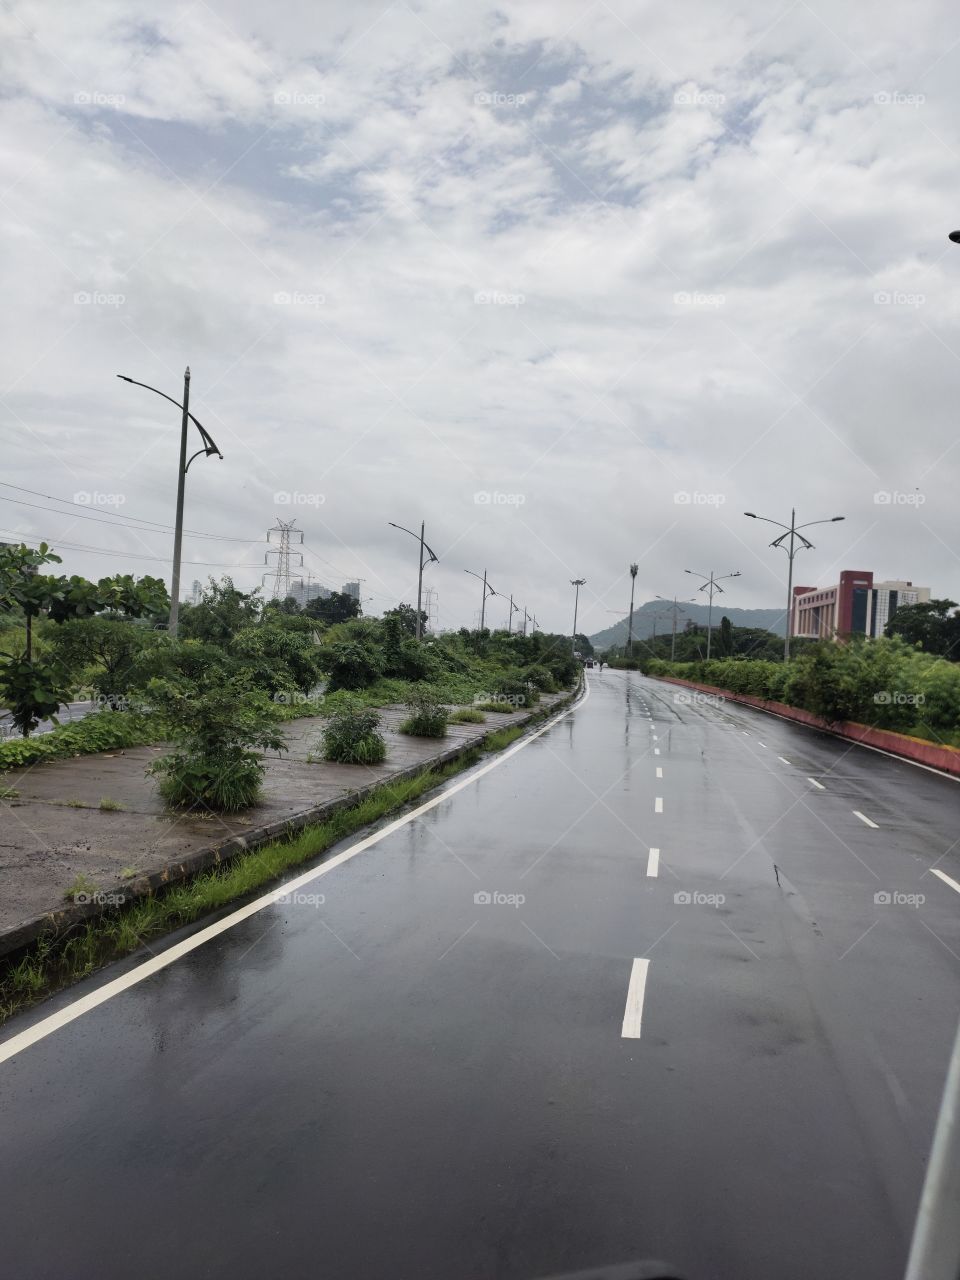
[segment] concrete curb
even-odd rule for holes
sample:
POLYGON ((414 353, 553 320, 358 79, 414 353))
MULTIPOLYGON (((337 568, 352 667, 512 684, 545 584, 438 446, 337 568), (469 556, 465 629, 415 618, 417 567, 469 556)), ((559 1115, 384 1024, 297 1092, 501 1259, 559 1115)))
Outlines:
MULTIPOLYGON (((294 835, 309 826, 317 824, 339 811, 356 807, 372 794, 396 781, 404 781, 453 762, 474 751, 482 748, 489 737, 505 728, 522 727, 525 731, 563 711, 582 697, 584 686, 582 679, 576 690, 539 712, 533 711, 521 718, 442 751, 377 781, 357 788, 343 795, 308 808, 287 818, 255 828, 244 834, 197 850, 182 860, 143 874, 103 892, 124 895, 119 907, 125 908, 138 899, 186 881, 203 871, 219 865, 285 835, 294 835)), ((98 903, 72 903, 57 911, 45 913, 0 932, 0 964, 43 936, 53 939, 109 913, 111 908, 98 903)))
POLYGON ((652 676, 648 678, 689 688, 757 709, 764 712, 832 735, 855 744, 887 753, 960 779, 960 749, 946 745, 940 745, 907 735, 854 722, 831 722, 809 711, 752 695, 735 693, 728 690, 675 677, 652 676))

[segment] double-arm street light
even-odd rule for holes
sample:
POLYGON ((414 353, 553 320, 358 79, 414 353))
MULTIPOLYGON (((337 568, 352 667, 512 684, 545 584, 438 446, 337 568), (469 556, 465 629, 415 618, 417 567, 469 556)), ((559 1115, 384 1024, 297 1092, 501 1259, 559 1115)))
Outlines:
POLYGON ((387 522, 390 526, 407 533, 418 541, 420 547, 418 561, 418 584, 416 622, 416 639, 420 642, 422 634, 422 591, 423 571, 426 564, 437 562, 439 558, 424 541, 425 525, 422 521, 419 535, 408 529, 393 522, 387 522), (424 560, 425 551, 428 558, 424 560))
POLYGON ((718 585, 720 581, 741 576, 740 571, 731 572, 718 578, 713 571, 708 575, 686 569, 685 573, 700 577, 704 581, 698 590, 708 592, 709 601, 708 618, 707 659, 710 660, 711 650, 712 628, 712 608, 714 595, 723 593, 724 589, 718 585))
POLYGON ((119 379, 152 391, 178 407, 182 411, 173 560, 171 577, 170 606, 168 633, 176 639, 178 631, 179 599, 185 482, 186 473, 193 460, 202 454, 206 456, 216 455, 222 460, 223 456, 210 435, 189 410, 190 370, 188 365, 185 371, 182 404, 156 388, 135 380, 125 375, 116 375, 119 379), (194 422, 203 442, 203 447, 187 459, 188 426, 190 421, 194 422))
POLYGON ((512 617, 515 612, 520 612, 520 606, 514 603, 512 594, 511 592, 509 599, 508 623, 507 630, 509 636, 512 632, 512 617))
POLYGON ((801 549, 812 549, 814 544, 798 531, 818 524, 841 522, 845 516, 840 516, 808 522, 800 526, 796 525, 794 508, 792 508, 790 525, 750 512, 743 513, 748 517, 771 523, 785 531, 771 542, 770 547, 783 547, 787 552, 788 560, 787 609, 784 648, 784 660, 789 661, 793 616, 793 562, 796 552, 801 549))
MULTIPOLYGON (((671 605, 672 621, 671 656, 671 662, 675 660, 675 652, 678 614, 682 614, 686 612, 679 606, 677 595, 671 599, 656 595, 655 598, 671 605)), ((683 603, 689 603, 694 602, 695 598, 684 599, 683 603)))
POLYGON ((483 584, 483 589, 480 622, 480 631, 483 631, 485 623, 485 607, 488 596, 497 596, 501 593, 496 592, 487 580, 487 572, 485 568, 482 575, 468 569, 465 572, 481 580, 483 584))
POLYGON ((576 633, 578 609, 579 591, 580 587, 586 583, 586 579, 578 578, 579 579, 570 580, 571 584, 575 586, 575 605, 573 625, 572 644, 572 648, 575 653, 576 649, 576 633))

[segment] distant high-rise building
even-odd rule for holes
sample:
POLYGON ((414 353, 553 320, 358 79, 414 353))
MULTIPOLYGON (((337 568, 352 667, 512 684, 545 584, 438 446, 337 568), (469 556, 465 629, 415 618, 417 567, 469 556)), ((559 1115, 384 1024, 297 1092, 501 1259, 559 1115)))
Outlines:
POLYGON ((794 588, 792 635, 801 638, 841 638, 847 635, 860 634, 872 637, 882 636, 887 624, 899 607, 930 601, 930 587, 915 587, 912 582, 899 580, 875 581, 871 571, 847 571, 841 571, 839 584, 825 588, 799 586, 794 588))
POLYGON ((344 583, 342 587, 342 594, 352 597, 356 601, 360 600, 360 581, 350 581, 344 583))
POLYGON ((200 604, 202 599, 202 593, 203 589, 201 581, 195 579, 192 584, 192 588, 190 598, 190 602, 195 606, 200 604))
POLYGON ((301 579, 293 582, 289 593, 296 601, 302 609, 310 600, 319 599, 328 599, 333 592, 320 582, 312 580, 309 574, 306 581, 301 579))

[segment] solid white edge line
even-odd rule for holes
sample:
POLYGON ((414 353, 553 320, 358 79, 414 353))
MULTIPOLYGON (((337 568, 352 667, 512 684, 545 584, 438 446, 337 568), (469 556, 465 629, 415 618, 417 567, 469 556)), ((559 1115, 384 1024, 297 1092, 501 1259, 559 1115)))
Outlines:
POLYGON ((955 880, 939 869, 932 868, 932 873, 937 876, 957 892, 960 893, 960 884, 955 880))
POLYGON ((584 694, 569 707, 549 719, 544 725, 501 753, 496 758, 434 797, 321 864, 281 884, 266 894, 145 962, 21 1032, 0 1043, 0 1064, 9 1059, 78 1018, 166 967, 212 939, 312 881, 327 874, 472 784, 534 741, 560 720, 582 706, 589 696, 590 686, 586 681, 584 694))
POLYGON ((806 780, 818 789, 824 790, 826 789, 824 785, 812 777, 808 777, 806 780))
POLYGON ((788 766, 792 763, 789 760, 781 756, 779 756, 776 758, 788 766))
POLYGON ((879 829, 879 824, 875 823, 864 814, 861 811, 853 810, 854 815, 870 828, 879 829))
POLYGON ((663 813, 663 798, 659 796, 655 798, 655 813, 663 813))
POLYGON ((635 958, 632 965, 620 1038, 640 1039, 643 1007, 649 960, 644 958, 635 958))
POLYGON ((660 852, 659 848, 651 847, 649 851, 646 875, 649 877, 658 877, 660 852))

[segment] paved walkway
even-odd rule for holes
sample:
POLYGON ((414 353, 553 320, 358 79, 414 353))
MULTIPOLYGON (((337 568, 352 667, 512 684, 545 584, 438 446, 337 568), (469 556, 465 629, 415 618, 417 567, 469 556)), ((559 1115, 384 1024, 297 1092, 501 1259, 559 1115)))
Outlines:
MULTIPOLYGON (((166 748, 145 746, 35 765, 3 775, 3 785, 19 792, 13 801, 0 801, 0 953, 4 933, 36 917, 65 908, 67 891, 81 873, 101 891, 109 891, 138 876, 172 867, 204 849, 271 824, 289 821, 317 806, 431 760, 444 751, 526 718, 514 713, 487 713, 486 724, 450 725, 445 740, 415 738, 396 732, 408 711, 400 706, 380 709, 389 752, 383 764, 372 766, 308 763, 307 756, 317 751, 323 717, 305 717, 284 726, 289 748, 285 755, 267 757, 262 804, 233 815, 170 814, 144 770, 166 748), (114 813, 98 808, 103 797, 123 807, 114 813)), ((541 710, 565 695, 543 695, 541 710)))

